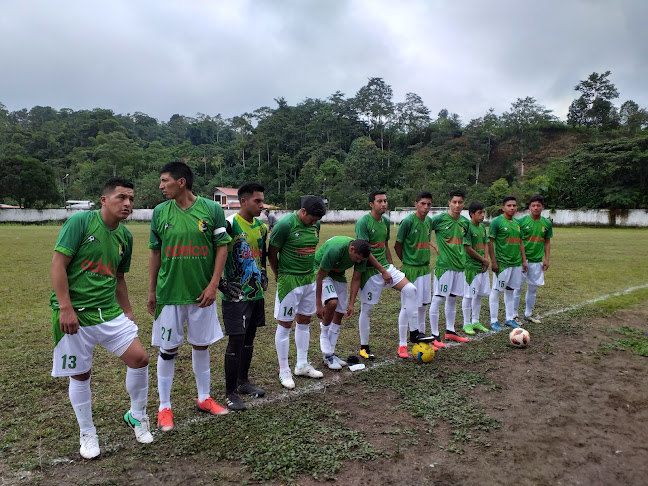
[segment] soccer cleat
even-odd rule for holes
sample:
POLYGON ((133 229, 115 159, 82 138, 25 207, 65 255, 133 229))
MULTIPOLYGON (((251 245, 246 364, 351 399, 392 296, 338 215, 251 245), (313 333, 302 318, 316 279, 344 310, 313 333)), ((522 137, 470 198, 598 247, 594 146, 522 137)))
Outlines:
POLYGON ((480 323, 478 322, 472 324, 472 329, 475 330, 483 332, 488 332, 489 330, 484 326, 480 323))
POLYGON ((310 363, 306 363, 300 367, 295 367, 294 371, 295 375, 300 376, 304 376, 312 378, 323 378, 323 373, 315 369, 310 363))
POLYGON ((470 335, 474 335, 475 333, 475 331, 473 329, 473 325, 471 324, 464 324, 463 326, 463 330, 466 334, 470 335))
POLYGON ((498 321, 494 321, 496 322, 491 322, 490 326, 491 328, 491 330, 497 331, 501 331, 502 329, 502 328, 498 321))
POLYGON ((229 410, 234 411, 242 411, 246 410, 246 406, 237 393, 231 393, 226 396, 226 404, 229 410))
POLYGON ((433 341, 435 337, 431 336, 427 336, 422 332, 418 330, 413 330, 415 331, 410 331, 410 341, 412 344, 419 343, 428 343, 433 341))
POLYGON ((446 330, 445 337, 448 340, 459 342, 459 343, 468 342, 468 339, 459 335, 452 331, 446 330))
POLYGON ((333 355, 328 355, 330 356, 323 356, 323 361, 324 365, 328 367, 331 371, 332 370, 338 371, 342 369, 342 367, 335 359, 333 355))
POLYGON ((173 414, 170 408, 166 408, 158 412, 158 420, 157 425, 158 429, 164 432, 171 431, 174 427, 173 414))
POLYGON ((125 423, 131 427, 135 431, 136 440, 141 443, 149 443, 153 442, 153 437, 150 431, 150 426, 148 416, 144 416, 142 420, 135 420, 130 411, 125 414, 123 418, 125 423))
POLYGON ((445 348, 445 345, 439 336, 434 336, 433 335, 434 339, 431 344, 435 347, 435 350, 445 348))
POLYGON ((265 394, 265 390, 257 386, 252 384, 248 381, 240 384, 237 389, 237 393, 251 395, 257 397, 263 397, 265 394))
POLYGON ((361 345, 361 349, 359 353, 360 356, 365 359, 373 360, 375 359, 375 355, 371 352, 369 345, 361 345))
POLYGON ((398 356, 401 358, 409 358, 409 355, 407 346, 399 346, 398 351, 398 356))
POLYGON ((335 353, 333 356, 333 357, 341 367, 347 366, 347 362, 338 357, 335 353))
POLYGON ((289 369, 285 371, 279 373, 279 379, 282 385, 283 386, 289 389, 291 389, 295 388, 295 384, 291 373, 289 369))
POLYGON ((225 408, 216 403, 210 396, 208 398, 201 402, 197 399, 196 407, 201 411, 215 415, 223 415, 228 413, 227 407, 225 408))
POLYGON ((531 315, 532 316, 526 316, 525 315, 524 320, 526 323, 541 324, 541 320, 539 319, 535 316, 531 315))
POLYGON ((506 326, 513 328, 518 328, 521 326, 514 320, 506 320, 505 323, 506 326))
POLYGON ((82 433, 80 436, 80 448, 79 452, 82 457, 86 459, 92 459, 98 457, 100 454, 100 450, 99 446, 98 437, 96 434, 92 434, 82 433))

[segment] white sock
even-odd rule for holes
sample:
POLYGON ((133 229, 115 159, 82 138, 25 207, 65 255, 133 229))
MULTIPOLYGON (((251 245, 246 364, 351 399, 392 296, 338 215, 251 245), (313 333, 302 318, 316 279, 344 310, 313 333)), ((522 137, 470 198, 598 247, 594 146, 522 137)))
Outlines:
POLYGON ((332 351, 335 353, 336 346, 338 339, 341 325, 333 322, 329 325, 329 340, 332 351))
POLYGON ((301 324, 297 323, 295 331, 295 342, 297 350, 297 361, 296 366, 299 367, 304 366, 308 361, 308 353, 310 337, 309 324, 301 324))
POLYGON ((516 289, 513 290, 513 305, 514 311, 515 313, 513 317, 518 316, 519 306, 522 290, 521 286, 520 288, 516 289))
POLYGON ((514 308, 514 301, 513 290, 504 290, 504 296, 505 310, 506 320, 513 320, 516 314, 516 310, 514 308))
MULTIPOLYGON (((409 330, 412 331, 418 330, 418 318, 417 291, 416 287, 410 282, 401 289, 402 303, 404 300, 404 305, 409 323, 409 330)), ((403 307, 403 303, 401 307, 403 307)))
POLYGON ((443 301, 443 296, 434 295, 432 299, 430 306, 429 314, 431 333, 432 335, 437 336, 439 335, 438 325, 439 321, 440 306, 443 301))
POLYGON ((361 308, 359 318, 359 327, 360 341, 361 345, 369 345, 370 323, 370 316, 373 308, 373 304, 369 304, 361 303, 361 308))
POLYGON ((195 376, 198 394, 198 400, 202 402, 203 401, 210 397, 210 356, 209 349, 199 350, 192 348, 192 359, 193 369, 195 376))
POLYGON ((482 296, 477 296, 477 295, 471 299, 472 301, 472 324, 480 322, 480 314, 481 308, 482 296))
POLYGON ((538 286, 527 283, 527 290, 526 297, 525 312, 524 316, 527 317, 531 316, 535 304, 537 293, 538 286))
MULTIPOLYGON (((166 360, 159 356, 158 355, 157 364, 157 375, 159 399, 160 403, 159 407, 159 411, 167 408, 171 409, 170 397, 175 369, 175 359, 166 360)), ((160 353, 165 353, 167 352, 160 347, 160 353)))
POLYGON ((425 334, 426 323, 425 320, 426 310, 426 306, 424 305, 418 308, 418 328, 419 332, 425 334))
POLYGON ((126 388, 131 400, 131 405, 130 412, 134 419, 141 420, 146 416, 146 410, 148 390, 148 365, 144 367, 135 369, 133 368, 127 367, 126 381, 126 388))
POLYGON ((471 324, 471 320, 472 298, 463 297, 462 302, 463 325, 465 326, 471 324))
POLYGON ((329 356, 333 354, 333 350, 331 348, 329 333, 330 323, 329 326, 325 326, 320 322, 320 344, 321 350, 324 356, 329 356))
POLYGON ((69 380, 69 398, 75 413, 80 429, 80 433, 96 434, 96 429, 93 423, 92 415, 90 383, 91 378, 82 381, 71 378, 69 380))
POLYGON ((275 336, 275 345, 279 362, 280 372, 286 371, 290 369, 289 362, 288 363, 289 346, 290 328, 287 328, 280 325, 277 325, 275 336))
POLYGON ((497 289, 492 289, 489 298, 490 317, 491 323, 498 322, 499 302, 500 296, 500 291, 497 289))
POLYGON ((405 309, 401 308, 398 319, 399 342, 399 346, 406 346, 407 344, 408 319, 407 313, 405 309))
POLYGON ((446 325, 446 329, 450 331, 455 332, 456 306, 457 297, 455 296, 446 296, 445 309, 446 325))

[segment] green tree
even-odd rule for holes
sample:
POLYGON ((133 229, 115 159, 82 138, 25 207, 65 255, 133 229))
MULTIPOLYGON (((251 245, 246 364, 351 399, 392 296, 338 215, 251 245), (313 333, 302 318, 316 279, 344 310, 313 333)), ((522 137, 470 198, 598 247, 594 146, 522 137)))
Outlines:
POLYGON ((381 151, 385 151, 385 130, 388 123, 394 118, 393 89, 381 78, 374 77, 369 79, 368 83, 358 91, 354 99, 354 103, 358 112, 367 118, 370 124, 371 130, 378 130, 380 134, 380 147, 381 151))
POLYGON ((36 159, 16 156, 0 159, 0 198, 9 197, 17 201, 20 206, 27 208, 35 207, 39 208, 45 205, 58 202, 60 197, 57 186, 54 170, 36 159))
POLYGON ((646 109, 640 108, 638 104, 632 100, 628 100, 622 104, 619 111, 620 123, 629 130, 630 134, 635 134, 643 128, 648 125, 648 113, 646 109))
POLYGON ((607 71, 601 74, 594 72, 585 80, 580 81, 573 90, 581 92, 581 96, 572 102, 569 109, 568 118, 568 123, 574 126, 583 125, 581 126, 592 127, 601 130, 612 128, 618 126, 618 114, 611 100, 618 98, 619 93, 615 86, 608 78, 612 72, 607 71))

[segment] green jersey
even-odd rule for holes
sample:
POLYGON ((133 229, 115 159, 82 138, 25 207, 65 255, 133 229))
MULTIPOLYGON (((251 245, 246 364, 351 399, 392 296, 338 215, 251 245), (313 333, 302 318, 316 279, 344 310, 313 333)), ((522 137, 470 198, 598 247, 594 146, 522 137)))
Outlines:
MULTIPOLYGON (((122 312, 116 301, 117 273, 126 273, 130 267, 133 243, 132 235, 121 222, 115 229, 109 229, 101 217, 100 210, 75 213, 64 223, 55 246, 54 250, 71 258, 67 270, 69 293, 74 310, 84 309, 93 310, 101 309, 105 321, 115 318, 122 312)), ((50 305, 53 310, 59 310, 59 305, 55 293, 51 292, 50 305)), ((98 319, 94 324, 102 321, 98 319)), ((79 322, 83 325, 88 323, 79 322)))
MULTIPOLYGON (((265 249, 265 243, 267 232, 267 228, 265 224, 256 218, 250 223, 237 213, 227 218, 227 225, 228 233, 232 239, 228 244, 228 254, 223 276, 229 281, 235 281, 242 285, 244 301, 249 301, 262 299, 264 295, 261 285, 262 253, 265 249)), ((223 293, 222 300, 229 300, 223 293)))
POLYGON ((464 271, 465 260, 464 237, 468 230, 469 220, 463 216, 460 215, 458 219, 454 219, 447 211, 431 218, 431 227, 435 232, 436 241, 439 252, 435 262, 435 276, 439 279, 447 270, 456 271, 464 271))
POLYGON ((355 239, 345 236, 334 236, 326 241, 316 252, 315 257, 316 272, 319 267, 328 272, 328 276, 337 281, 346 283, 345 271, 353 266, 355 271, 362 272, 366 269, 367 258, 358 263, 354 263, 349 256, 349 251, 350 243, 355 239))
MULTIPOLYGON (((390 222, 383 214, 380 221, 376 221, 370 212, 362 217, 357 221, 355 229, 357 238, 368 240, 371 246, 371 252, 376 259, 383 267, 387 268, 389 264, 386 257, 386 251, 387 243, 390 237, 390 222)), ((361 287, 363 288, 366 282, 373 276, 380 272, 372 266, 366 268, 361 277, 361 287)))
POLYGON ((427 266, 429 268, 431 258, 430 251, 431 244, 430 243, 432 231, 431 219, 426 216, 422 222, 415 213, 413 213, 404 218, 400 224, 397 235, 396 241, 402 243, 403 264, 409 266, 427 266))
POLYGON ((529 214, 517 220, 521 227, 522 236, 524 243, 526 257, 528 262, 535 263, 539 263, 543 261, 545 250, 545 239, 549 239, 553 237, 552 222, 546 218, 541 216, 537 222, 529 214))
POLYGON ((520 245, 521 239, 520 223, 514 218, 511 220, 506 219, 502 214, 492 220, 489 227, 489 239, 494 240, 495 248, 495 255, 500 274, 505 269, 510 267, 521 266, 522 262, 520 245))
POLYGON ((285 216, 275 225, 271 234, 270 245, 280 249, 278 257, 279 258, 278 269, 279 274, 290 274, 295 275, 312 273, 315 262, 315 250, 319 240, 320 221, 318 221, 311 226, 303 225, 296 212, 285 216))
MULTIPOLYGON (((487 230, 483 223, 476 225, 471 221, 469 221, 469 227, 462 244, 471 246, 474 251, 482 257, 486 257, 485 249, 488 241, 487 230)), ((466 254, 465 269, 468 271, 482 273, 482 262, 466 254)))
POLYGON ((228 244, 231 240, 226 231, 226 223, 222 207, 214 201, 198 196, 190 208, 184 210, 179 207, 174 200, 169 200, 155 207, 152 215, 149 248, 161 251, 161 265, 158 273, 156 294, 158 306, 195 304, 197 299, 210 282, 214 272, 216 247, 228 244))

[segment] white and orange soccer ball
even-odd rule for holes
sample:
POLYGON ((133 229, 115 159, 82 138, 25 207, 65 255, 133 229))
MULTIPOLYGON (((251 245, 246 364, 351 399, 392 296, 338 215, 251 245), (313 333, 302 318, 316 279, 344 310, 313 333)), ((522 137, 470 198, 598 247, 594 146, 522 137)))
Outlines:
POLYGON ((509 335, 509 339, 511 343, 514 347, 523 348, 527 346, 530 341, 530 336, 529 332, 525 329, 521 328, 516 328, 511 331, 509 335))

